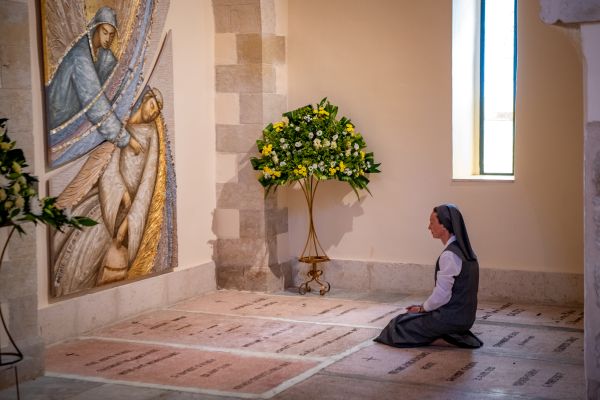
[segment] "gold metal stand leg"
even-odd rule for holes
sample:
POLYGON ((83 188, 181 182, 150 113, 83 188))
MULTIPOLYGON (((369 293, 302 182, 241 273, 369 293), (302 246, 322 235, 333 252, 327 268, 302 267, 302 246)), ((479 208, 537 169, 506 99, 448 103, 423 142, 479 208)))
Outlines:
POLYGON ((317 268, 317 264, 329 261, 329 257, 325 253, 317 237, 316 231, 313 219, 313 209, 314 199, 319 182, 319 180, 314 178, 312 175, 299 182, 305 196, 307 203, 309 218, 309 229, 305 245, 300 257, 299 261, 307 264, 311 264, 311 268, 307 274, 308 279, 299 287, 299 292, 302 296, 307 292, 311 291, 310 283, 314 281, 320 285, 319 292, 321 296, 330 291, 330 283, 326 281, 321 282, 320 278, 323 274, 323 271, 317 268))
POLYGON ((323 271, 317 268, 317 263, 312 263, 312 268, 308 271, 307 275, 310 279, 300 285, 299 289, 299 293, 303 295, 307 292, 309 292, 312 290, 309 284, 314 281, 320 285, 320 289, 319 292, 321 296, 330 291, 330 283, 326 281, 321 282, 320 277, 323 273, 323 271))

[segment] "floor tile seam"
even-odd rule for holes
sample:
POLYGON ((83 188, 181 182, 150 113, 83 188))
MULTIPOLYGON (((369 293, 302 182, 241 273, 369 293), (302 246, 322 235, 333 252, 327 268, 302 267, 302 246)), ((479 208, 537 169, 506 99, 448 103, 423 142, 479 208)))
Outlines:
POLYGON ((457 394, 484 395, 491 398, 498 399, 542 400, 546 398, 538 397, 533 397, 525 395, 515 394, 507 394, 507 393, 494 390, 489 391, 481 390, 467 390, 450 387, 446 385, 442 385, 431 383, 426 383, 415 381, 404 380, 400 381, 370 376, 356 374, 340 373, 328 371, 319 372, 319 375, 339 377, 358 380, 364 380, 379 383, 391 383, 395 385, 413 388, 421 389, 425 387, 433 388, 440 391, 445 392, 451 391, 457 394))
POLYGON ((475 322, 477 324, 484 325, 488 325, 510 327, 522 327, 530 329, 552 331, 581 333, 583 333, 585 329, 580 328, 564 327, 560 326, 538 325, 514 322, 490 321, 477 319, 475 322))
POLYGON ((250 319, 255 319, 276 321, 294 323, 300 323, 317 325, 336 326, 352 328, 371 329, 375 329, 379 330, 383 329, 382 327, 367 325, 331 322, 313 321, 302 320, 278 317, 274 317, 253 315, 245 315, 225 313, 220 313, 205 311, 184 310, 180 309, 173 309, 174 311, 183 312, 188 312, 194 314, 201 314, 221 316, 228 317, 236 317, 250 319))
POLYGON ((185 386, 165 385, 146 382, 135 381, 117 380, 110 379, 85 375, 67 374, 52 372, 45 372, 44 376, 58 378, 95 382, 106 384, 121 385, 133 387, 148 388, 169 391, 176 391, 203 394, 218 396, 225 396, 237 398, 257 399, 260 398, 260 394, 241 392, 235 392, 223 391, 212 389, 207 389, 185 386))
POLYGON ((268 352, 251 351, 245 350, 222 347, 218 347, 202 345, 195 345, 169 342, 145 340, 138 340, 99 336, 81 336, 76 338, 79 340, 93 340, 133 344, 162 346, 190 350, 195 350, 230 354, 236 356, 251 357, 282 360, 287 360, 307 362, 321 362, 330 356, 306 356, 291 354, 284 354, 268 352))
POLYGON ((317 374, 329 366, 361 350, 374 344, 373 340, 366 340, 340 353, 330 356, 325 360, 314 367, 283 382, 276 387, 262 393, 261 398, 268 399, 272 397, 317 374))

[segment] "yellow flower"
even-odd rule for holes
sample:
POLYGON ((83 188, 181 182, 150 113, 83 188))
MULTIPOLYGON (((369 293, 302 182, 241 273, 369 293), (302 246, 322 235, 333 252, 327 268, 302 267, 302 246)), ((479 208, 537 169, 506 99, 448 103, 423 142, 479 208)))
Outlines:
POLYGON ((262 154, 266 156, 270 154, 272 151, 272 146, 270 143, 262 148, 262 154))
POLYGON ((274 170, 272 171, 274 176, 276 177, 280 177, 281 176, 281 172, 276 170, 274 170))
POLYGON ((361 160, 364 160, 365 156, 365 152, 364 151, 360 151, 361 160))
POLYGON ((0 189, 0 201, 4 201, 5 200, 7 196, 5 191, 4 189, 0 189))
POLYGON ((329 171, 330 175, 335 175, 336 171, 336 168, 329 168, 329 171))
POLYGON ((346 123, 346 131, 352 134, 354 134, 354 126, 352 124, 348 123, 347 125, 346 123))
POLYGON ((25 203, 24 198, 21 196, 17 196, 16 201, 15 199, 15 204, 17 208, 23 208, 25 203))
POLYGON ((4 203, 4 208, 7 210, 11 209, 13 205, 13 202, 9 200, 4 203))
POLYGON ((294 174, 298 175, 299 176, 307 176, 307 171, 306 167, 302 165, 298 165, 296 169, 293 170, 294 174))
POLYGON ((273 128, 274 128, 276 132, 281 132, 283 129, 285 125, 285 123, 280 121, 273 124, 273 128))
POLYGON ((11 147, 10 143, 5 142, 1 142, 3 143, 0 143, 0 149, 4 151, 7 151, 11 149, 11 147))
POLYGON ((21 167, 18 163, 14 162, 12 164, 12 168, 14 172, 19 173, 21 172, 21 167))
POLYGON ((21 188, 22 187, 18 184, 20 183, 15 183, 13 186, 13 193, 18 194, 20 192, 21 188))
POLYGON ((345 166, 346 167, 344 163, 342 162, 344 161, 340 161, 339 166, 339 170, 341 171, 345 170, 345 166))

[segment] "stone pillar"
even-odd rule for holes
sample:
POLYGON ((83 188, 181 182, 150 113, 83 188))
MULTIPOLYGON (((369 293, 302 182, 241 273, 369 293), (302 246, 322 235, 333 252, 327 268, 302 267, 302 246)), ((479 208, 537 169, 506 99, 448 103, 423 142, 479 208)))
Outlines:
MULTIPOLYGON (((27 234, 21 237, 15 233, 10 242, 4 261, 0 267, 0 301, 3 313, 12 336, 25 357, 23 361, 17 364, 20 380, 32 379, 43 374, 43 343, 38 333, 37 310, 38 304, 37 283, 36 237, 34 224, 27 224, 23 226, 27 234)), ((32 116, 32 94, 28 4, 24 1, 9 1, 1 0, 0 5, 0 60, 0 117, 9 119, 7 126, 10 138, 17 141, 17 147, 23 149, 29 165, 28 171, 33 173, 34 147, 32 116)), ((0 371, 0 387, 15 385, 14 370, 3 367, 0 371)), ((15 351, 7 346, 7 338, 0 332, 1 351, 15 351)), ((7 228, 0 228, 0 243, 3 244, 8 234, 7 228)))
POLYGON ((264 196, 264 190, 257 180, 257 172, 252 169, 249 159, 258 154, 255 141, 261 136, 263 127, 270 122, 280 119, 287 106, 287 98, 284 85, 278 84, 285 81, 285 37, 277 31, 276 14, 276 0, 213 0, 215 18, 216 100, 217 203, 214 215, 214 228, 217 238, 214 249, 214 257, 217 269, 217 282, 219 287, 243 290, 264 291, 282 290, 291 278, 291 267, 288 257, 281 251, 282 241, 287 239, 287 208, 280 206, 276 195, 264 196))
POLYGON ((541 17, 544 22, 552 24, 558 22, 573 24, 580 24, 582 54, 585 59, 584 68, 585 114, 584 121, 584 269, 585 288, 584 293, 584 311, 585 315, 584 336, 584 355, 587 398, 591 400, 600 399, 600 49, 598 45, 600 38, 600 0, 541 0, 541 17))
POLYGON ((600 52, 597 46, 600 40, 600 23, 581 26, 583 55, 586 59, 585 75, 586 95, 586 117, 584 135, 584 251, 585 273, 584 311, 585 315, 584 336, 584 350, 587 393, 588 399, 600 399, 600 393, 600 98, 598 98, 600 87, 600 52))

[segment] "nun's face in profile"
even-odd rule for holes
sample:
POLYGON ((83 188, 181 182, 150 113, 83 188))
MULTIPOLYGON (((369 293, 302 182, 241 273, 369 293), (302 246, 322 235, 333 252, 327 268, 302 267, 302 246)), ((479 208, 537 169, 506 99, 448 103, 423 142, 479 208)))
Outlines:
POLYGON ((429 229, 431 233, 433 238, 438 239, 442 238, 445 232, 446 232, 446 228, 440 223, 437 214, 433 211, 430 216, 430 220, 428 228, 429 229))

